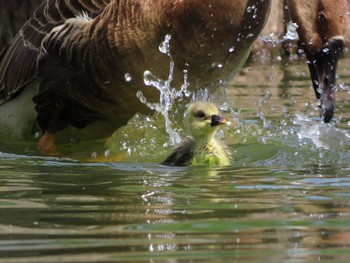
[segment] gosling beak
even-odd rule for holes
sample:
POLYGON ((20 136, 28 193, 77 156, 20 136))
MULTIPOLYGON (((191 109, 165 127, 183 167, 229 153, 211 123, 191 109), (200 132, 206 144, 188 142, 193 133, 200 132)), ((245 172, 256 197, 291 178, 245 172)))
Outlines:
POLYGON ((312 79, 313 85, 315 91, 316 97, 319 101, 320 115, 321 113, 322 120, 326 123, 330 122, 333 116, 335 108, 335 94, 334 94, 336 87, 336 71, 338 59, 344 48, 344 38, 333 38, 325 45, 321 51, 317 52, 314 58, 309 60, 308 64, 310 73, 312 79))
POLYGON ((217 126, 218 125, 222 125, 227 123, 226 119, 225 119, 222 117, 214 114, 214 115, 211 116, 211 124, 210 122, 211 127, 217 126))

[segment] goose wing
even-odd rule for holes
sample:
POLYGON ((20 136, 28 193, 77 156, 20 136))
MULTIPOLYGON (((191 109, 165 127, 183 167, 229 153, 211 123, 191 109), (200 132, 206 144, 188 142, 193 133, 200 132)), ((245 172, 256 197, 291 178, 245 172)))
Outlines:
POLYGON ((21 92, 27 83, 36 77, 37 73, 37 59, 41 49, 42 40, 50 33, 52 29, 63 24, 67 19, 72 18, 86 14, 93 16, 101 12, 111 0, 48 0, 43 2, 35 11, 32 17, 27 21, 8 46, 4 49, 0 55, 0 105, 6 102, 21 92))
POLYGON ((172 152, 161 164, 163 165, 172 166, 183 166, 190 165, 194 156, 195 142, 191 137, 186 137, 172 152))
POLYGON ((37 58, 37 65, 39 80, 39 89, 37 94, 33 98, 38 116, 37 117, 38 123, 44 132, 48 130, 49 132, 54 133, 71 125, 77 128, 82 128, 95 121, 102 118, 96 110, 93 110, 93 106, 101 104, 103 100, 101 99, 98 85, 96 84, 94 76, 85 60, 90 61, 87 57, 91 50, 91 40, 93 32, 89 28, 93 20, 88 17, 79 17, 66 20, 64 24, 56 27, 42 40, 42 47, 37 58))

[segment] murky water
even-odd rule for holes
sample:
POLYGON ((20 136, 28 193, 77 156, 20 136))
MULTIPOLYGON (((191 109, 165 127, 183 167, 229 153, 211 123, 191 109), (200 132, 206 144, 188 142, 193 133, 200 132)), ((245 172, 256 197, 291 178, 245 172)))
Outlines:
POLYGON ((229 85, 227 103, 233 110, 225 113, 226 117, 236 124, 224 128, 220 135, 229 145, 235 160, 235 166, 222 168, 208 168, 194 167, 174 168, 164 167, 157 164, 170 150, 167 134, 151 127, 158 125, 149 118, 149 126, 138 132, 132 121, 126 128, 129 138, 107 148, 87 150, 85 154, 98 160, 99 156, 108 157, 111 151, 117 149, 125 154, 119 158, 124 162, 89 162, 63 158, 40 157, 35 150, 35 142, 2 142, 0 156, 0 262, 317 262, 350 262, 350 256, 350 130, 350 86, 350 59, 341 59, 339 68, 336 121, 330 125, 320 124, 318 114, 317 105, 304 62, 293 62, 275 57, 272 62, 264 63, 251 61, 229 85), (130 145, 131 130, 139 140, 136 144, 130 145))

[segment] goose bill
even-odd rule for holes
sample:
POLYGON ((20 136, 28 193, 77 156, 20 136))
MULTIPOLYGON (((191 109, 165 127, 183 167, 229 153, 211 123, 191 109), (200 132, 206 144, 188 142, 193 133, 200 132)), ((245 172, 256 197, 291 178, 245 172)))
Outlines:
POLYGON ((226 119, 223 118, 223 117, 216 115, 212 115, 211 118, 211 126, 214 127, 212 126, 222 125, 227 123, 226 119))

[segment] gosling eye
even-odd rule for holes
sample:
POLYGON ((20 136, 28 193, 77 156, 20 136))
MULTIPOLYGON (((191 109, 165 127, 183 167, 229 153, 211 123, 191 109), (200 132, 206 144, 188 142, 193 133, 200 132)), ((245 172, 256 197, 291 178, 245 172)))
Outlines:
POLYGON ((203 119, 206 117, 205 113, 202 111, 198 111, 194 114, 195 116, 195 117, 203 119))

